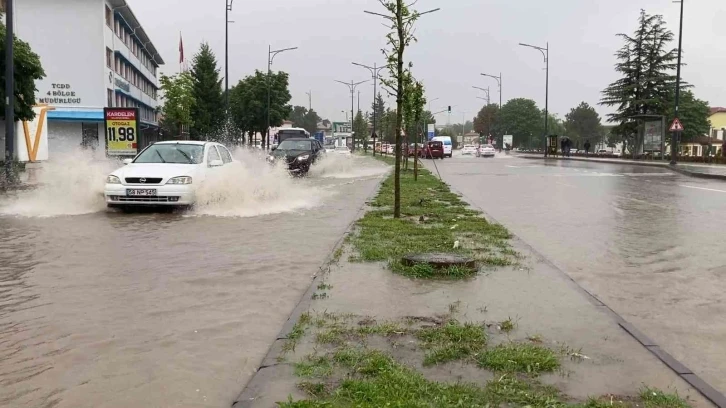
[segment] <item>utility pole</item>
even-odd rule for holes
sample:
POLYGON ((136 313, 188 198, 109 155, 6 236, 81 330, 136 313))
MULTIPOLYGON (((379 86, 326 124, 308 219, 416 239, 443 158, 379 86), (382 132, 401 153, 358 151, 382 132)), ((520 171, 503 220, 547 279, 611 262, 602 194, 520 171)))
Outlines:
POLYGON ((352 79, 350 83, 335 80, 337 82, 343 84, 349 87, 351 94, 351 118, 350 118, 352 138, 352 144, 351 151, 355 152, 356 139, 353 127, 354 115, 354 110, 355 92, 358 85, 368 82, 368 80, 355 83, 352 79))
POLYGON ((305 93, 309 96, 309 111, 312 111, 312 91, 310 91, 305 93))
MULTIPOLYGON (((368 69, 371 73, 372 79, 374 83, 373 108, 373 135, 378 135, 376 134, 377 128, 377 81, 380 71, 387 67, 385 66, 378 67, 376 63, 374 63, 373 67, 367 66, 366 65, 353 62, 352 64, 358 66, 368 69)), ((375 145, 374 147, 374 155, 375 153, 375 145)))
POLYGON ((6 182, 11 183, 15 181, 13 164, 15 135, 14 94, 14 19, 13 5, 14 1, 10 0, 5 2, 6 6, 5 14, 6 18, 6 34, 5 77, 5 92, 6 97, 5 104, 5 150, 6 182))
POLYGON ((359 90, 358 92, 358 103, 357 101, 358 112, 360 112, 360 96, 361 92, 359 90))
MULTIPOLYGON (((680 16, 679 39, 677 65, 675 100, 675 118, 679 120, 679 105, 680 91, 681 69, 682 45, 683 20, 684 0, 680 0, 680 16)), ((678 145, 681 134, 681 131, 672 132, 671 139, 671 158, 670 165, 677 165, 678 145)))
MULTIPOLYGON (((497 81, 499 89, 499 105, 500 113, 501 115, 502 105, 502 73, 500 72, 499 76, 495 76, 490 74, 485 74, 483 73, 480 75, 493 78, 497 81)), ((501 152, 503 145, 503 132, 500 138, 500 139, 497 143, 499 151, 501 152)))
POLYGON ((275 56, 280 53, 283 52, 297 49, 298 47, 287 48, 278 50, 271 50, 271 44, 268 48, 268 58, 267 81, 267 91, 266 126, 266 141, 267 142, 263 141, 263 147, 269 148, 270 125, 271 83, 270 81, 271 77, 271 67, 275 56))
POLYGON ((546 158, 548 154, 547 149, 548 123, 548 96, 549 74, 549 60, 548 56, 549 50, 549 43, 547 42, 545 48, 540 47, 522 43, 518 44, 521 46, 532 48, 539 50, 543 55, 545 64, 546 74, 546 88, 545 111, 545 124, 544 147, 544 155, 546 158))

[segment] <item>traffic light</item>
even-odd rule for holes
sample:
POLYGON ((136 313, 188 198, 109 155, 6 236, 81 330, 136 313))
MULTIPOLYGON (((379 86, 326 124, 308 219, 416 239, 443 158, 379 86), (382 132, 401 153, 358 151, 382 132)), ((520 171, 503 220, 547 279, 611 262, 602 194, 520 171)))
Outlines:
POLYGON ((451 106, 448 106, 448 112, 450 115, 451 111, 451 106))

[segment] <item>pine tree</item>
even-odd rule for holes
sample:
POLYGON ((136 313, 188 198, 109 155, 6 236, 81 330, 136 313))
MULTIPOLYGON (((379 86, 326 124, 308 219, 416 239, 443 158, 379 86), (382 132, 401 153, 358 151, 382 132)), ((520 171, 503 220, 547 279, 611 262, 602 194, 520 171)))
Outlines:
POLYGON ((602 93, 601 105, 616 106, 616 112, 607 115, 609 122, 617 124, 615 131, 628 139, 637 133, 639 128, 635 119, 643 118, 647 115, 666 115, 675 87, 675 71, 677 67, 677 50, 670 47, 675 35, 666 27, 662 15, 649 15, 641 9, 638 28, 633 35, 618 34, 626 43, 615 55, 618 60, 614 69, 623 76, 608 86, 602 93))
POLYGON ((190 132, 191 138, 195 140, 221 140, 224 126, 225 116, 224 98, 221 83, 220 73, 215 55, 207 43, 203 43, 198 53, 194 56, 191 74, 193 81, 193 94, 196 101, 192 111, 194 122, 190 132))
POLYGON ((374 122, 374 115, 377 122, 377 126, 379 135, 380 136, 382 125, 381 127, 381 122, 385 116, 386 110, 385 102, 380 92, 376 97, 376 101, 372 104, 371 109, 371 113, 367 116, 369 116, 368 120, 372 125, 374 122))

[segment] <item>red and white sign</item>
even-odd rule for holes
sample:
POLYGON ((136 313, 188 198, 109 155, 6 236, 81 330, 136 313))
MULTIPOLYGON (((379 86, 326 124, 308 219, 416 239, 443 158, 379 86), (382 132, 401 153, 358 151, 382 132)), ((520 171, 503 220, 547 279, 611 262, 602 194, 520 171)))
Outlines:
POLYGON ((682 131, 685 129, 678 118, 675 118, 670 126, 669 130, 672 132, 681 131, 682 131))

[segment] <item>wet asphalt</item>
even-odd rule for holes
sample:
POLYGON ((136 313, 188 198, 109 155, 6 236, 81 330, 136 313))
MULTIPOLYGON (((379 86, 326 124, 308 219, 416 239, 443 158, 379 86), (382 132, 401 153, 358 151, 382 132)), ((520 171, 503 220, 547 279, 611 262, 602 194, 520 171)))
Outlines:
POLYGON ((726 182, 695 179, 659 168, 571 161, 546 162, 501 155, 489 159, 455 155, 454 159, 426 161, 427 167, 437 172, 470 202, 504 225, 573 278, 582 286, 644 332, 675 357, 722 392, 726 391, 726 291, 726 256, 724 234, 726 230, 726 182))
MULTIPOLYGON (((229 407, 248 381, 323 262, 388 170, 376 162, 363 162, 352 165, 331 164, 306 179, 295 179, 276 186, 272 176, 257 184, 253 203, 244 195, 218 212, 243 214, 247 216, 213 216, 184 212, 123 212, 82 207, 83 215, 31 216, 0 214, 0 407, 229 407), (284 210, 294 199, 295 211, 284 210)), ((20 199, 7 209, 20 209, 39 200, 20 199)), ((52 215, 58 207, 50 199, 46 205, 52 215)))

